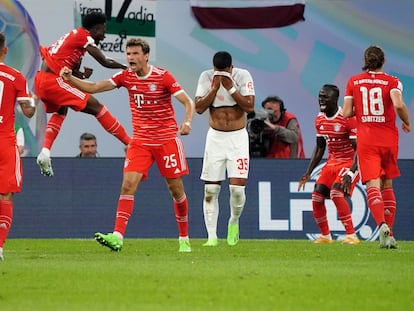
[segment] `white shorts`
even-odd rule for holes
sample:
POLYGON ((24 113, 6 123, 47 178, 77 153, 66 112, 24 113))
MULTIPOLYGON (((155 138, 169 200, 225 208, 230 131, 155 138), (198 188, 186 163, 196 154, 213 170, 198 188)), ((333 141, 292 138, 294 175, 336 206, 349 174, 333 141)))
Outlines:
POLYGON ((248 178, 249 164, 249 140, 247 130, 244 128, 239 130, 228 132, 220 131, 210 128, 207 133, 203 163, 202 173, 200 179, 206 181, 221 181, 226 179, 226 169, 227 171, 228 178, 248 178))

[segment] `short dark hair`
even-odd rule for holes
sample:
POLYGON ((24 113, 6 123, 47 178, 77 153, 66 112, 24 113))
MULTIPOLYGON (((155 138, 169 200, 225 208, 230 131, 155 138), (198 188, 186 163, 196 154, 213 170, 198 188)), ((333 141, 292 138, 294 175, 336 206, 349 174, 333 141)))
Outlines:
POLYGON ((97 25, 104 24, 106 23, 107 19, 105 14, 101 12, 97 11, 93 11, 93 12, 87 14, 82 17, 82 27, 83 27, 88 30, 89 30, 95 26, 97 25))
POLYGON ((339 88, 335 85, 333 84, 325 84, 321 87, 324 88, 328 89, 333 92, 335 97, 338 98, 339 98, 340 92, 339 88))
POLYGON ((385 61, 385 54, 381 47, 373 45, 367 48, 364 53, 364 65, 361 69, 365 71, 368 70, 374 70, 378 69, 382 67, 385 61))
POLYGON ((95 140, 96 142, 96 137, 95 135, 91 133, 86 132, 84 133, 80 136, 80 143, 81 145, 82 141, 87 140, 95 140))
POLYGON ((226 68, 231 67, 232 63, 232 57, 230 53, 225 51, 219 51, 218 53, 217 51, 213 57, 213 66, 217 68, 218 70, 222 70, 226 68))

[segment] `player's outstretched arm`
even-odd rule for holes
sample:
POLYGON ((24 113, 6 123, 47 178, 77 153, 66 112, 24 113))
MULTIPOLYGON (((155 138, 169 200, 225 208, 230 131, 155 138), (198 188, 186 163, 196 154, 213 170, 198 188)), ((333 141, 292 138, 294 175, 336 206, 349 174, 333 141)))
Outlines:
POLYGON ((103 66, 107 68, 120 69, 125 69, 128 67, 124 64, 122 64, 114 60, 115 59, 110 58, 103 54, 101 50, 97 47, 92 45, 88 45, 86 49, 90 55, 94 58, 103 66))
POLYGON ((60 76, 65 80, 69 82, 74 86, 79 89, 85 92, 93 94, 94 93, 98 93, 111 90, 115 88, 116 86, 109 80, 104 80, 96 82, 85 80, 80 79, 74 76, 69 68, 65 66, 65 67, 62 68, 60 72, 60 76))

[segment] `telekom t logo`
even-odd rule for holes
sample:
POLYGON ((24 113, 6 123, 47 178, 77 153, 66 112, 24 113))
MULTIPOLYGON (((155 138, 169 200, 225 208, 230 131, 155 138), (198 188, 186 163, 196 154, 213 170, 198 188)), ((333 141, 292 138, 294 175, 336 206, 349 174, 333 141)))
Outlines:
POLYGON ((136 102, 137 108, 142 108, 142 104, 143 104, 145 100, 144 99, 144 94, 134 94, 134 101, 136 102))

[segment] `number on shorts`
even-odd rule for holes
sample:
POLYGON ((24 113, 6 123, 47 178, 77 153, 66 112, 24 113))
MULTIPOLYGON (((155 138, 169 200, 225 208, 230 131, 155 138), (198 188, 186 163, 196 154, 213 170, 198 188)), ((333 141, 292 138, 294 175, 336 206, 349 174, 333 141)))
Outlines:
POLYGON ((165 168, 169 169, 170 168, 177 167, 177 163, 176 156, 175 154, 170 154, 172 155, 164 156, 165 168))
POLYGON ((237 159, 237 164, 238 162, 237 169, 240 171, 247 171, 248 169, 248 159, 246 158, 241 158, 237 159))

